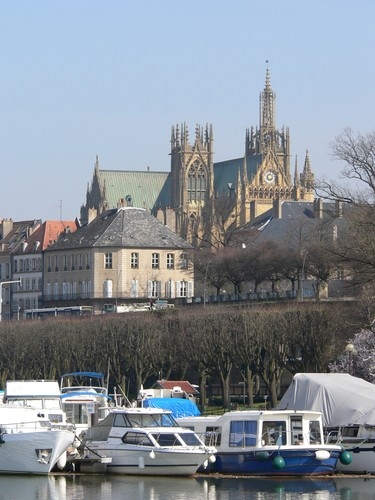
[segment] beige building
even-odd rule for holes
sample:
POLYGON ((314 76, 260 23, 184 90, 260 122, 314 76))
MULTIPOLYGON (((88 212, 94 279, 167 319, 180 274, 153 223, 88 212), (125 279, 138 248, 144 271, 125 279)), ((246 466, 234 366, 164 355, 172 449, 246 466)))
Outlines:
POLYGON ((120 205, 117 209, 107 210, 73 233, 66 233, 51 247, 44 252, 44 307, 50 307, 68 305, 92 305, 97 312, 103 310, 104 305, 137 302, 147 302, 158 299, 171 300, 177 299, 188 300, 194 295, 193 266, 191 256, 192 246, 186 242, 144 209, 120 205))

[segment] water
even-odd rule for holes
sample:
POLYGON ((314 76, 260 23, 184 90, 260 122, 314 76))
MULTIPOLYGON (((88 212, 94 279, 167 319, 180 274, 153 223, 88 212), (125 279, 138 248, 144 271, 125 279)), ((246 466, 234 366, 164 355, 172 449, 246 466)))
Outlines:
POLYGON ((48 477, 18 476, 0 476, 0 500, 118 500, 122 499, 137 500, 270 500, 366 500, 375 499, 375 477, 345 477, 300 479, 252 478, 215 477, 175 478, 90 475, 55 475, 48 477))

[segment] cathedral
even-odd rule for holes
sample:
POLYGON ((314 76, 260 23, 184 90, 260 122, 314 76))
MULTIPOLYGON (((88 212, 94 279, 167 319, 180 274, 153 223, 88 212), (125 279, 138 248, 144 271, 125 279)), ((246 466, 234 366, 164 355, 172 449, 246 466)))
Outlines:
POLYGON ((197 246, 208 245, 219 247, 226 244, 226 235, 230 230, 243 226, 272 207, 275 201, 314 201, 314 176, 307 151, 301 173, 295 159, 293 176, 291 172, 290 138, 288 127, 278 129, 276 125, 276 96, 271 86, 270 73, 267 66, 264 90, 260 94, 259 125, 246 130, 244 155, 238 158, 218 162, 214 162, 214 137, 212 125, 197 126, 191 135, 186 124, 173 126, 171 133, 171 158, 170 171, 158 171, 106 170, 100 169, 98 157, 95 164, 93 179, 87 189, 86 202, 81 208, 81 224, 86 224, 105 210, 125 205, 144 208, 155 216, 176 233, 197 246))

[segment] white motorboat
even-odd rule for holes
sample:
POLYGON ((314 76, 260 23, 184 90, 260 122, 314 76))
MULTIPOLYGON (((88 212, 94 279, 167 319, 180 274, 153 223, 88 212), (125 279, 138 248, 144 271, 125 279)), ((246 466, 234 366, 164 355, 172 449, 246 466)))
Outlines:
POLYGON ((57 381, 47 380, 11 380, 6 382, 6 386, 3 398, 5 403, 17 406, 24 406, 33 408, 39 410, 51 421, 52 425, 60 426, 66 422, 65 415, 62 409, 61 400, 61 394, 59 385, 57 381))
POLYGON ((82 441, 81 457, 74 462, 81 472, 102 471, 118 474, 147 475, 171 475, 188 476, 193 474, 201 467, 215 460, 215 448, 205 445, 192 430, 181 428, 177 423, 169 411, 156 408, 114 408, 102 421, 88 429, 82 441))
POLYGON ((65 461, 66 451, 75 439, 75 433, 69 429, 52 427, 50 420, 39 411, 29 407, 20 407, 9 404, 0 404, 0 474, 49 474, 60 460, 65 461))
POLYGON ((338 445, 324 443, 322 416, 320 412, 304 411, 265 411, 250 410, 248 411, 231 411, 221 415, 202 417, 187 417, 177 418, 178 423, 193 430, 205 440, 206 444, 212 444, 217 448, 216 459, 209 471, 224 474, 238 474, 279 476, 326 475, 333 474, 338 461, 350 461, 350 456, 338 445))
POLYGON ((366 473, 375 473, 375 385, 360 378, 354 377, 348 374, 338 373, 299 373, 293 376, 293 380, 278 405, 278 409, 287 409, 302 410, 308 408, 312 410, 321 411, 323 415, 323 423, 326 433, 326 442, 339 444, 352 454, 352 460, 350 464, 337 463, 337 471, 357 474, 366 473))

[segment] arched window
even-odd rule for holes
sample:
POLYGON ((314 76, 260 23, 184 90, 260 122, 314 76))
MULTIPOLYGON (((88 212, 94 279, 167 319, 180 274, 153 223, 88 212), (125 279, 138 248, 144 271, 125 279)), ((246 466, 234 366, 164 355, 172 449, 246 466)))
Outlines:
POLYGON ((206 185, 206 179, 205 170, 203 166, 199 161, 200 160, 195 160, 189 169, 188 174, 188 181, 187 185, 188 195, 188 202, 194 202, 203 201, 205 197, 206 185))

